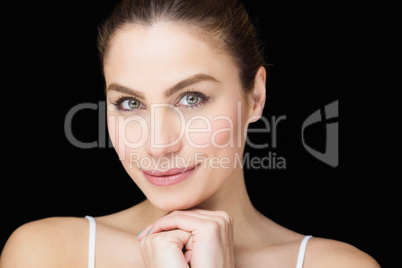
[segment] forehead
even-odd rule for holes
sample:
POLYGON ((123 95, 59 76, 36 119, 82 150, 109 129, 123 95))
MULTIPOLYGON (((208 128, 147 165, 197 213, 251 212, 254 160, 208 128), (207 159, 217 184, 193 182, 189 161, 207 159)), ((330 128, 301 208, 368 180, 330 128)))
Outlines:
POLYGON ((233 72, 237 72, 237 70, 225 53, 220 53, 211 46, 210 42, 203 41, 202 38, 187 28, 178 24, 164 23, 158 23, 150 27, 145 27, 138 25, 127 25, 123 28, 117 31, 110 42, 104 65, 106 83, 118 82, 127 85, 131 85, 138 88, 147 89, 150 87, 165 86, 176 82, 184 77, 188 77, 197 73, 203 73, 224 78, 230 73, 233 80, 233 72))

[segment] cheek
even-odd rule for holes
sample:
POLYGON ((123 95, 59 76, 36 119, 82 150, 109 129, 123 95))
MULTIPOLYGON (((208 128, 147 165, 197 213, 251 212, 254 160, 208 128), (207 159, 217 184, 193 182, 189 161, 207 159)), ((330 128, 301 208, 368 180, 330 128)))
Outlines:
POLYGON ((213 128, 213 127, 211 119, 206 117, 203 117, 196 120, 188 121, 186 127, 186 141, 188 145, 189 146, 195 149, 202 149, 208 147, 210 145, 213 128))
POLYGON ((113 115, 113 114, 108 116, 108 129, 110 138, 113 145, 115 149, 121 160, 130 159, 132 153, 138 151, 139 148, 141 148, 146 144, 148 135, 148 125, 146 121, 141 117, 137 116, 132 116, 128 117, 113 115))
POLYGON ((237 103, 233 101, 233 105, 227 106, 225 108, 225 112, 218 116, 215 116, 211 122, 213 126, 213 131, 211 137, 211 143, 218 148, 237 147, 242 147, 241 142, 240 144, 238 138, 241 131, 241 124, 240 120, 242 120, 239 113, 241 111, 237 109, 237 103))
POLYGON ((214 123, 213 130, 214 128, 213 133, 211 137, 211 141, 212 145, 219 148, 220 147, 233 146, 234 144, 234 135, 236 122, 230 117, 229 116, 225 116, 225 117, 220 118, 215 122, 214 123))
POLYGON ((211 116, 205 117, 201 120, 192 121, 187 125, 188 133, 186 137, 187 144, 194 149, 207 149, 205 150, 221 149, 229 147, 242 147, 240 142, 238 140, 239 135, 241 132, 241 126, 236 109, 228 110, 218 116, 211 116))

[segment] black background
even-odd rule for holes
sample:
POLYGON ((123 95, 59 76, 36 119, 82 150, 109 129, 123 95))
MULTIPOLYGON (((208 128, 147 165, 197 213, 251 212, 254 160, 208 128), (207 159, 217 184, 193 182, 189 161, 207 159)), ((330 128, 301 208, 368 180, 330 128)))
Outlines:
MULTIPOLYGON (((393 117, 397 115, 393 92, 398 88, 390 81, 397 75, 388 68, 396 61, 393 27, 397 15, 394 8, 384 5, 342 4, 332 1, 319 4, 280 4, 276 1, 247 1, 245 5, 258 28, 265 48, 266 61, 270 64, 265 117, 286 115, 287 119, 278 125, 278 148, 247 151, 264 157, 270 151, 286 159, 287 170, 245 170, 247 185, 253 204, 268 217, 284 226, 301 233, 344 241, 352 244, 371 255, 384 267, 391 267, 398 250, 393 244, 399 237, 396 218, 400 211, 400 206, 396 206, 397 184, 397 158, 395 152, 398 143, 394 130, 399 123, 393 117), (339 100, 340 165, 335 169, 313 158, 303 147, 301 140, 301 127, 304 120, 312 113, 335 100, 339 100)), ((2 92, 2 172, 0 188, 1 199, 0 250, 13 230, 27 222, 51 216, 98 216, 112 213, 132 206, 143 199, 143 195, 124 171, 114 150, 102 148, 84 150, 72 146, 64 135, 64 120, 68 111, 77 104, 86 102, 97 103, 104 100, 103 83, 96 47, 97 26, 108 16, 117 1, 48 1, 49 3, 18 2, 15 6, 2 8, 2 41, 3 45, 2 92)), ((98 139, 98 111, 85 110, 78 113, 73 122, 73 131, 77 139, 89 142, 98 139)), ((325 141, 325 128, 317 125, 306 133, 310 146, 322 149, 325 141)), ((270 142, 270 134, 253 134, 250 139, 270 142)))

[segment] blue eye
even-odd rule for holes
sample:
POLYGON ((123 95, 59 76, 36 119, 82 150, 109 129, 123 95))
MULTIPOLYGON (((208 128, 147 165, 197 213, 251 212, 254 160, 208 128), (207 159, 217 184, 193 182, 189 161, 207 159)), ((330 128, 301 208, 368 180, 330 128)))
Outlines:
POLYGON ((121 103, 122 108, 125 109, 136 109, 140 107, 140 102, 134 99, 129 99, 131 100, 126 100, 121 103))
POLYGON ((177 104, 182 105, 188 106, 197 104, 200 100, 200 98, 196 95, 193 93, 191 93, 181 98, 180 102, 177 104))
POLYGON ((208 97, 207 97, 203 94, 199 92, 191 91, 187 91, 187 92, 181 95, 180 98, 180 99, 176 106, 181 106, 185 107, 194 108, 199 106, 203 104, 210 98, 208 97))
MULTIPOLYGON (((187 91, 180 96, 178 102, 175 106, 179 107, 181 106, 185 108, 194 108, 202 105, 210 99, 210 98, 199 92, 193 91, 187 91)), ((124 112, 132 112, 137 110, 146 108, 145 105, 138 100, 132 97, 120 97, 114 104, 118 110, 124 112)))
POLYGON ((141 102, 134 98, 128 97, 124 97, 117 100, 114 104, 119 110, 124 111, 132 111, 137 109, 144 108, 143 104, 141 102))

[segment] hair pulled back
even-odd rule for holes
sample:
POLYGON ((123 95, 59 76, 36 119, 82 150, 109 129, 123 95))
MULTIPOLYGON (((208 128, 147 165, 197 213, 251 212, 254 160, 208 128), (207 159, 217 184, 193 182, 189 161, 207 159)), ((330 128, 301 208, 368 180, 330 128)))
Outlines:
POLYGON ((237 0, 122 0, 115 8, 111 15, 99 29, 98 42, 98 47, 102 65, 107 57, 108 47, 111 39, 116 32, 128 24, 136 24, 149 27, 159 22, 176 22, 194 29, 206 40, 210 42, 229 56, 231 60, 235 63, 239 71, 239 77, 243 88, 246 94, 253 89, 255 76, 259 68, 265 65, 262 49, 258 39, 256 30, 250 20, 246 10, 242 3, 237 0))

